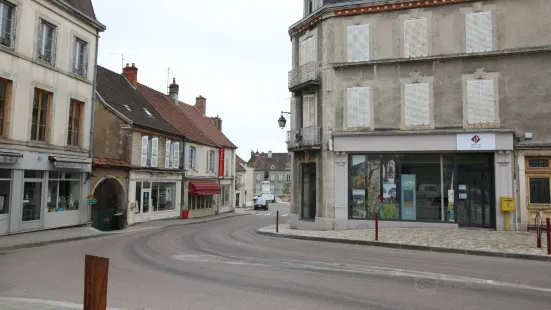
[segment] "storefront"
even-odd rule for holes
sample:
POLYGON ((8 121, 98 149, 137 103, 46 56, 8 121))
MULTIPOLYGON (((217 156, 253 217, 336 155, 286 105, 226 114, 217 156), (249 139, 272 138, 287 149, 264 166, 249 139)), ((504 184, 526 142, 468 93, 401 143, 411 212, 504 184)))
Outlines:
POLYGON ((182 173, 176 173, 160 171, 139 171, 131 170, 129 178, 129 193, 128 200, 130 203, 130 208, 127 221, 129 225, 136 223, 169 218, 179 218, 181 210, 181 195, 182 173))
POLYGON ((185 198, 187 201, 187 210, 189 210, 188 218, 195 218, 213 215, 216 214, 217 200, 221 193, 221 188, 216 179, 186 179, 185 186, 186 190, 185 194, 185 198))
MULTIPOLYGON (((330 157, 335 171, 334 210, 324 214, 334 214, 334 218, 315 218, 317 229, 353 229, 374 227, 375 214, 378 208, 382 227, 476 227, 504 230, 504 214, 499 207, 499 199, 503 196, 514 196, 514 169, 513 132, 484 130, 476 132, 458 132, 433 130, 424 132, 358 133, 338 133, 334 135, 334 155, 330 157)), ((313 226, 309 223, 296 219, 292 225, 297 228, 313 226)), ((322 200, 330 195, 323 193, 322 200)), ((511 224, 515 214, 510 214, 511 224)))
POLYGON ((221 179, 220 181, 221 193, 219 197, 218 209, 218 213, 225 213, 233 211, 233 200, 235 191, 235 187, 233 183, 233 179, 221 179))
POLYGON ((87 224, 88 209, 87 198, 89 190, 88 178, 91 171, 91 158, 12 150, 0 150, 0 234, 4 234, 80 225, 87 224))

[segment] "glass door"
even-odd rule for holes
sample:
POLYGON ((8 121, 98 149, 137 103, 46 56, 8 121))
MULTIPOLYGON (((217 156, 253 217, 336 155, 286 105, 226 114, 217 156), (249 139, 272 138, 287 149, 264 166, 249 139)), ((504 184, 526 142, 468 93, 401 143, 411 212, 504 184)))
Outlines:
POLYGON ((142 192, 142 196, 141 203, 142 201, 141 209, 142 217, 142 221, 149 221, 151 218, 151 190, 150 188, 148 189, 143 189, 142 192))
POLYGON ((43 171, 36 171, 28 170, 24 172, 24 177, 23 196, 21 214, 21 230, 30 230, 39 229, 41 226, 41 215, 42 213, 44 173, 43 171))
POLYGON ((493 228, 493 205, 491 197, 492 190, 492 184, 489 169, 460 169, 458 177, 458 220, 459 226, 468 227, 493 228))
POLYGON ((302 189, 301 196, 301 219, 310 220, 315 220, 316 214, 316 199, 317 195, 316 190, 316 163, 309 163, 307 164, 302 164, 301 169, 302 167, 301 184, 302 189))

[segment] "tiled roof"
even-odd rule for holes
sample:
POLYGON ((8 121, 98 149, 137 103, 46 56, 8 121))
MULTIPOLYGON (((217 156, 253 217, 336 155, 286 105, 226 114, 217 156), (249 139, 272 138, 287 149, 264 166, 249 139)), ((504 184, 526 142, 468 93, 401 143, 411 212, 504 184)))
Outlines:
POLYGON ((262 152, 249 160, 248 166, 255 168, 253 169, 258 169, 262 170, 266 169, 271 170, 271 165, 273 165, 275 170, 290 170, 290 168, 287 168, 287 164, 290 164, 290 158, 288 153, 272 153, 272 158, 268 160, 268 154, 263 152, 262 152))
POLYGON ((190 140, 202 144, 219 146, 229 148, 237 148, 222 132, 218 130, 212 121, 207 117, 198 111, 195 107, 180 101, 178 105, 175 105, 172 99, 167 95, 138 83, 138 89, 149 101, 168 122, 175 127, 190 140))
POLYGON ((160 92, 138 83, 138 90, 149 102, 163 118, 167 121, 189 140, 198 143, 206 145, 216 146, 216 144, 211 140, 198 128, 194 126, 188 115, 181 109, 178 109, 171 98, 160 92))
POLYGON ((163 119, 163 118, 140 92, 133 88, 124 75, 116 73, 98 65, 97 76, 97 92, 107 104, 135 124, 152 129, 174 134, 179 132, 163 119))
POLYGON ((93 158, 93 165, 100 166, 113 166, 126 167, 130 167, 130 164, 123 160, 113 159, 99 158, 95 157, 97 158, 93 158))
POLYGON ((236 167, 236 171, 245 172, 246 172, 246 170, 244 166, 244 165, 248 164, 245 161, 238 156, 236 154, 236 163, 237 163, 236 167))
POLYGON ((92 0, 60 0, 62 1, 78 10, 88 17, 94 20, 96 20, 96 18, 92 2, 92 0))

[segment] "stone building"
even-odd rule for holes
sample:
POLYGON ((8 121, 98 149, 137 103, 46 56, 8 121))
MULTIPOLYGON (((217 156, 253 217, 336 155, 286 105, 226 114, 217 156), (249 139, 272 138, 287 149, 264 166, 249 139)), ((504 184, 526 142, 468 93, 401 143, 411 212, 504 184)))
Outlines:
POLYGON ((291 175, 291 167, 289 153, 273 153, 270 151, 267 153, 262 152, 262 153, 251 151, 251 157, 247 163, 248 166, 254 169, 253 175, 254 179, 250 184, 252 185, 251 191, 255 196, 261 193, 263 181, 270 181, 271 191, 278 197, 283 198, 290 195, 291 175))
POLYGON ((376 209, 380 211, 381 227, 475 227, 505 230, 506 216, 511 228, 524 229, 539 212, 545 218, 551 215, 550 179, 551 139, 549 72, 548 68, 551 45, 550 18, 551 2, 546 0, 496 0, 375 1, 304 0, 304 17, 289 28, 292 44, 292 69, 289 73, 289 89, 293 94, 291 101, 291 128, 287 146, 292 155, 292 228, 343 229, 373 227, 376 209), (500 199, 513 197, 516 207, 510 212, 501 211, 500 199))

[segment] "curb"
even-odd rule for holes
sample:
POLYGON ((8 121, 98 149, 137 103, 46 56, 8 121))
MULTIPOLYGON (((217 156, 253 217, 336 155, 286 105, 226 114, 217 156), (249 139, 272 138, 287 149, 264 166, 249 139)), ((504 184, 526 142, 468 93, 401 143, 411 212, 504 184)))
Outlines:
POLYGON ((493 257, 528 260, 547 262, 551 262, 551 256, 538 255, 534 254, 507 253, 503 252, 495 252, 479 250, 471 250, 450 248, 446 248, 427 246, 402 244, 385 242, 362 240, 341 239, 310 236, 303 236, 270 232, 262 231, 258 228, 255 233, 266 236, 293 239, 312 241, 324 242, 356 245, 381 247, 397 249, 423 251, 443 253, 462 254, 467 255, 493 257))
MULTIPOLYGON (((100 233, 101 234, 83 236, 73 237, 62 239, 42 241, 16 245, 0 247, 0 252, 17 250, 21 249, 39 247, 54 244, 64 243, 89 239, 100 238, 128 234, 136 232, 142 232, 145 230, 130 231, 120 230, 120 231, 100 233)), ((250 215, 246 213, 242 214, 236 214, 229 216, 221 217, 210 219, 199 220, 192 222, 178 224, 174 224, 166 226, 158 227, 153 227, 149 230, 158 229, 163 229, 173 227, 190 225, 194 224, 205 223, 225 219, 239 216, 250 215)))

